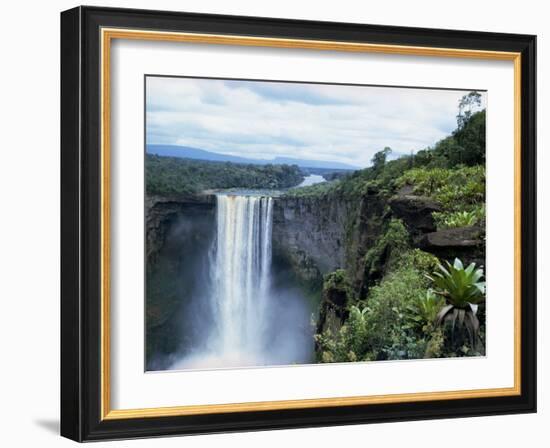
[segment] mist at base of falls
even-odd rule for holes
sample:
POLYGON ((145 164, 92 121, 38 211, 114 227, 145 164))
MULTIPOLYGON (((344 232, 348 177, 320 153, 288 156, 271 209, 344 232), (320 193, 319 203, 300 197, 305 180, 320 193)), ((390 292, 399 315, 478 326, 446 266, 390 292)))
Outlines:
MULTIPOLYGON (((305 300, 296 292, 274 292, 274 302, 270 307, 272 311, 273 320, 265 322, 266 343, 263 347, 253 350, 234 348, 236 349, 221 350, 214 344, 200 344, 186 352, 183 356, 174 357, 169 369, 173 370, 188 369, 209 369, 288 365, 309 363, 313 361, 313 354, 314 348, 312 330, 310 326, 311 311, 305 300)), ((207 337, 208 330, 203 336, 207 337)))
POLYGON ((189 302, 179 314, 180 326, 186 334, 184 348, 171 355, 166 367, 173 370, 186 369, 203 369, 302 364, 313 362, 313 330, 310 323, 312 309, 300 289, 285 282, 276 281, 277 266, 272 264, 272 220, 273 198, 256 194, 218 194, 216 202, 216 216, 215 233, 208 256, 208 272, 202 276, 206 281, 194 290, 189 302))

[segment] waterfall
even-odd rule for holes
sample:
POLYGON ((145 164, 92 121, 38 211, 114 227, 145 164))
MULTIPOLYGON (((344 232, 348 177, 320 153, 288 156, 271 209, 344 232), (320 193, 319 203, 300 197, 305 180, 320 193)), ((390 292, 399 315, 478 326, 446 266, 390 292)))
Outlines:
POLYGON ((303 297, 295 290, 282 288, 275 289, 271 283, 272 267, 272 241, 273 201, 272 197, 250 194, 217 194, 216 237, 211 250, 209 268, 209 285, 205 285, 201 294, 196 296, 200 301, 202 311, 193 316, 193 322, 188 323, 200 329, 199 337, 192 348, 172 364, 172 369, 236 367, 290 364, 310 361, 313 351, 313 338, 309 324, 310 312, 303 297))
POLYGON ((217 198, 217 236, 216 249, 212 265, 213 292, 210 297, 214 318, 215 326, 211 341, 214 349, 223 356, 238 357, 254 357, 263 351, 266 314, 270 283, 272 214, 273 198, 249 195, 219 194, 217 198))

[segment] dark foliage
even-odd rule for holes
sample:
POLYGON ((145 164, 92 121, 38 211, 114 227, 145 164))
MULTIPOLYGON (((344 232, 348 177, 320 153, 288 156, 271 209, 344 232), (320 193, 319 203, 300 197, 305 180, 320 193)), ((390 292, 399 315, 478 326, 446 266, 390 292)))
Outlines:
POLYGON ((295 165, 262 165, 240 164, 228 162, 220 162, 204 161, 152 155, 146 155, 146 189, 148 194, 164 195, 197 193, 209 189, 243 188, 248 189, 282 189, 298 185, 303 179, 303 175, 299 167, 295 165))

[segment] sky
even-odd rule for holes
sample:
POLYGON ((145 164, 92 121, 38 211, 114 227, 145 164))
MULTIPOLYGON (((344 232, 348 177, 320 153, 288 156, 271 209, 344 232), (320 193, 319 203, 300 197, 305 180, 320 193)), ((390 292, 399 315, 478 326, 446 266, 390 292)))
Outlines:
MULTIPOLYGON (((167 144, 193 147, 219 153, 251 158, 270 159, 278 156, 313 160, 336 161, 360 167, 369 166, 372 155, 386 146, 392 148, 394 156, 418 151, 432 145, 452 132, 456 127, 459 100, 468 91, 361 86, 329 85, 256 81, 219 80, 191 78, 150 77, 146 77, 146 144, 167 144)), ((482 92, 482 107, 485 107, 486 94, 482 92)))

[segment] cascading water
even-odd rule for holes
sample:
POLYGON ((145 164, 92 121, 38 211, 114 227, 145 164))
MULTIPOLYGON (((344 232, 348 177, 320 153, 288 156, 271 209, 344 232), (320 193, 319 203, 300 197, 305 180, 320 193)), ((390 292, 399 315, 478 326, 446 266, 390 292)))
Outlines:
POLYGON ((197 368, 238 367, 297 363, 309 360, 313 351, 311 329, 309 325, 309 308, 298 291, 272 287, 272 242, 273 198, 256 194, 231 194, 216 195, 216 237, 212 248, 209 277, 210 285, 205 286, 201 301, 209 316, 197 316, 192 325, 201 327, 200 337, 191 349, 172 365, 172 369, 197 368))
POLYGON ((264 344, 266 310, 269 292, 271 260, 271 237, 273 200, 269 197, 226 195, 217 195, 217 238, 216 251, 212 268, 212 277, 214 285, 214 291, 210 298, 214 316, 215 327, 211 337, 213 348, 224 356, 234 357, 247 356, 258 356, 264 344))

